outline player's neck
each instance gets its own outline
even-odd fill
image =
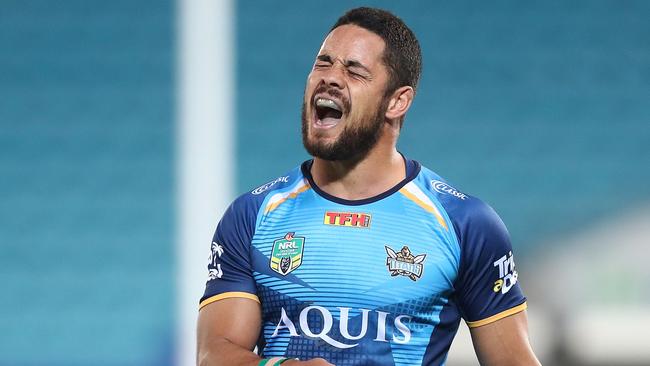
[[[317,186],[326,193],[339,198],[349,200],[359,200],[374,197],[389,190],[403,180],[406,176],[405,162],[401,154],[397,152],[394,145],[384,147],[378,145],[369,152],[367,156],[358,161],[331,161],[315,158],[311,171],[312,178]]]

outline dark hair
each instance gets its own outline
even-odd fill
[[[421,51],[419,43],[411,29],[399,18],[390,12],[381,9],[364,7],[360,7],[348,11],[338,19],[329,32],[342,25],[353,24],[370,31],[381,37],[385,43],[385,48],[383,56],[383,60],[389,71],[389,79],[385,94],[390,94],[398,88],[407,85],[416,89],[421,73]]]

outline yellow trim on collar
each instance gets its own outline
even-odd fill
[[[290,193],[288,195],[281,199],[268,205],[265,211],[265,215],[271,212],[281,205],[283,203],[290,199],[294,199],[300,194],[306,191],[311,188],[309,184],[305,184],[297,189],[297,190]]]
[[[447,224],[442,216],[435,207],[428,204],[424,202],[412,193],[405,187],[404,187],[399,190],[400,194],[401,193],[409,199],[418,205],[426,211],[432,213],[436,218],[439,224],[443,227],[448,231],[449,229]]]

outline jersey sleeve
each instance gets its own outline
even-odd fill
[[[526,300],[518,283],[518,274],[516,270],[509,234],[503,222],[493,209],[478,199],[468,197],[470,201],[455,226],[460,239],[461,255],[459,274],[456,285],[457,300],[463,317],[470,328],[485,325],[524,310],[526,306]]]
[[[210,246],[210,254],[208,260],[208,278],[204,294],[200,302],[200,308],[217,300],[233,297],[248,298],[259,302],[256,292],[256,288],[253,276],[250,255],[251,240],[253,236],[257,212],[257,208],[254,202],[246,196],[242,196],[233,202],[227,210],[218,224]]]

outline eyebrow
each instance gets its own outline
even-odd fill
[[[356,60],[347,60],[344,62],[344,66],[348,68],[352,67],[364,69],[367,73],[371,74],[370,70],[360,62]],[[317,56],[317,60],[326,62],[333,63],[332,59],[329,55],[325,54],[322,54]]]

